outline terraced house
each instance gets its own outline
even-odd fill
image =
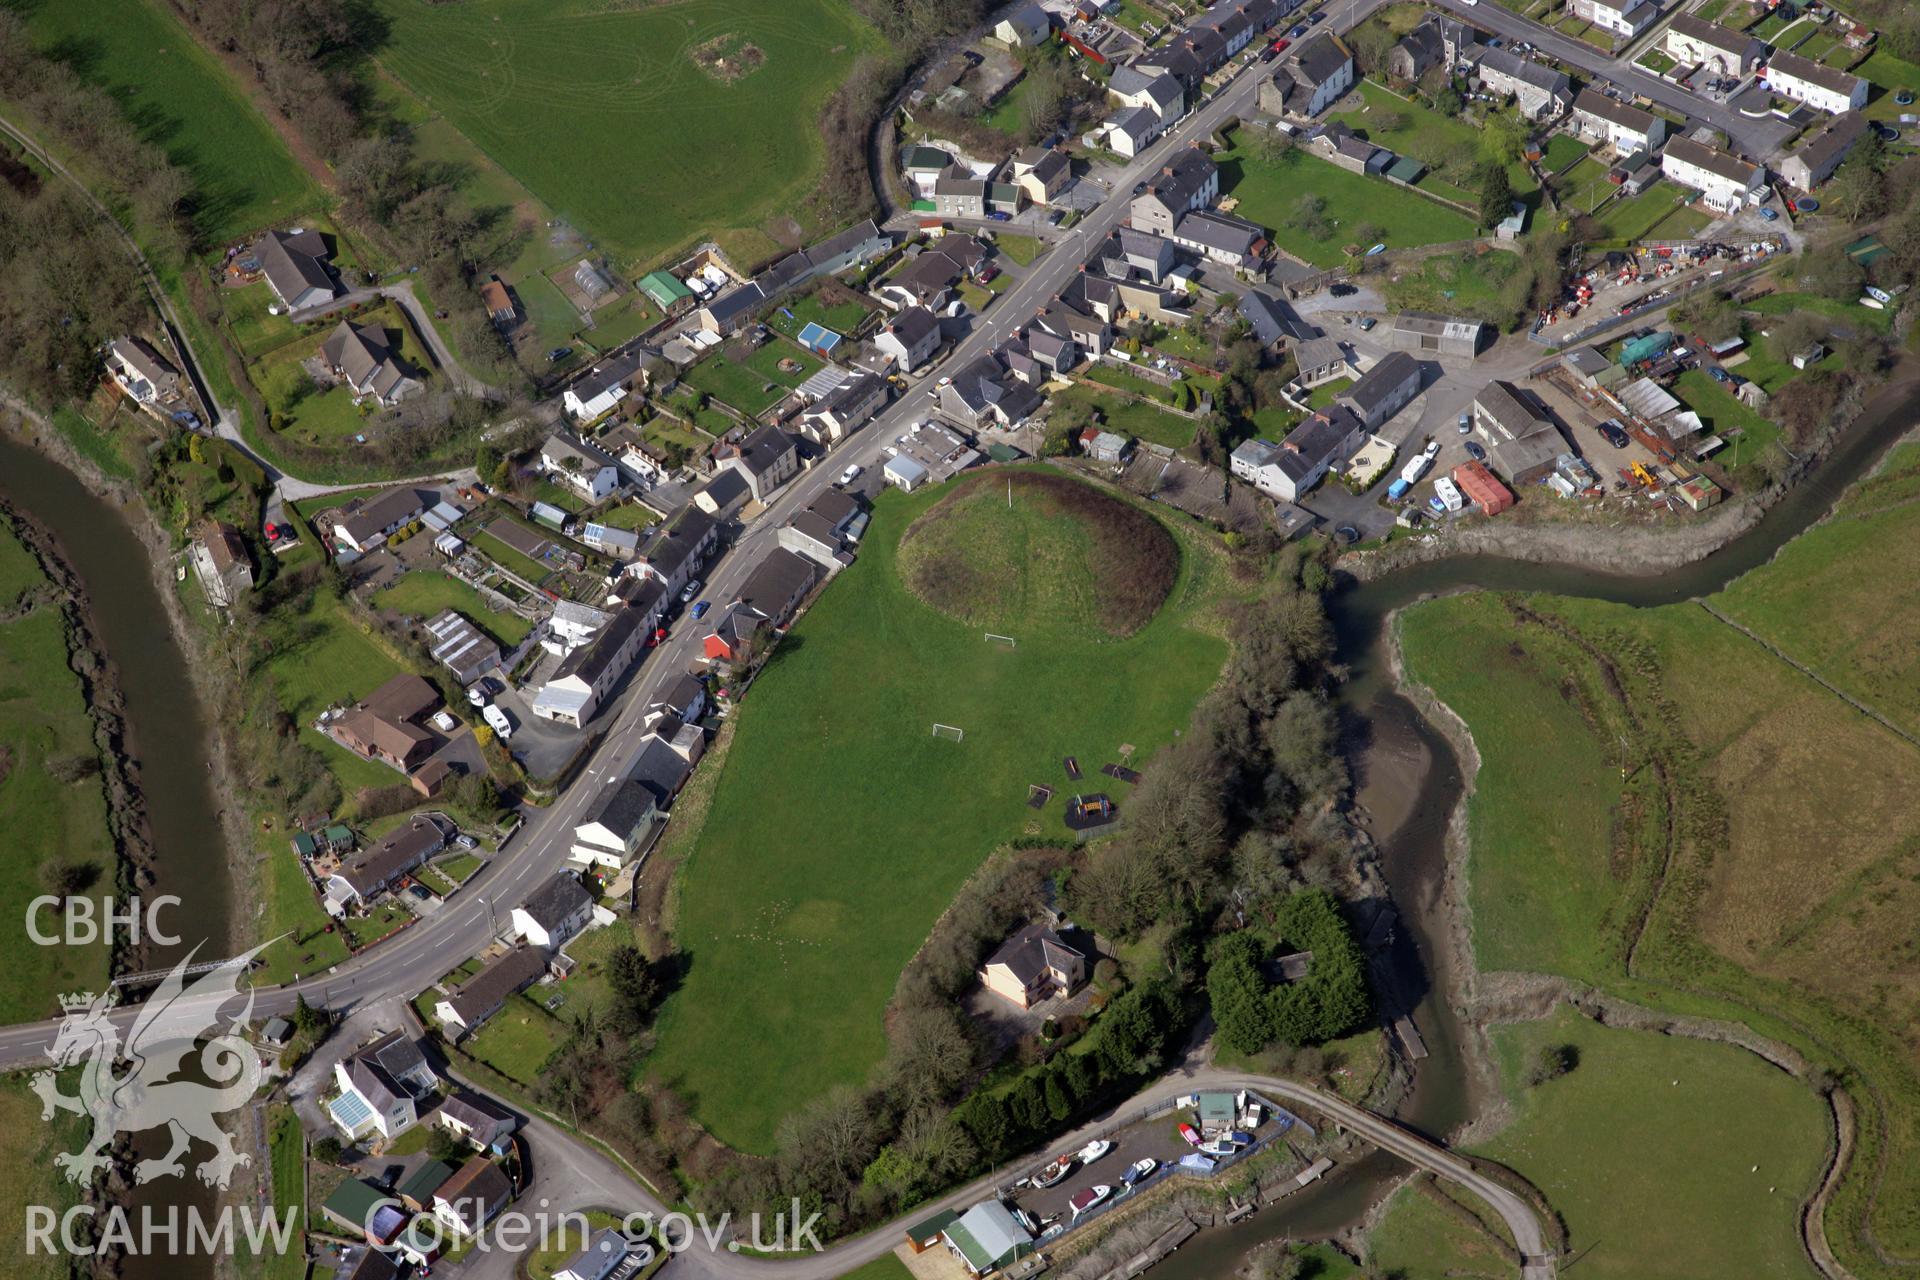
[[[1775,52],[1766,66],[1765,78],[1770,89],[1781,95],[1832,115],[1866,106],[1871,87],[1867,80],[1817,61],[1789,52]]]
[[[1765,45],[1753,36],[1698,17],[1690,13],[1681,13],[1674,17],[1664,36],[1664,50],[1683,66],[1701,66],[1720,76],[1748,74],[1765,53]]]
[[[1662,171],[1672,181],[1700,191],[1703,204],[1721,213],[1730,213],[1757,201],[1764,192],[1765,168],[1688,138],[1674,138],[1668,142],[1662,157]]]

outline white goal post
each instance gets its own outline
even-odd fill
[[[961,728],[947,724],[934,723],[932,727],[932,737],[943,738],[958,742],[963,740],[964,732]]]
[[[986,632],[983,639],[990,643],[996,643],[1008,648],[1016,647],[1016,640],[1013,636]]]

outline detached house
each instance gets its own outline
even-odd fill
[[[434,1216],[456,1235],[465,1238],[477,1237],[488,1223],[511,1201],[513,1193],[512,1183],[500,1168],[482,1156],[474,1156],[434,1193]]]
[[[585,929],[593,918],[594,900],[574,874],[561,871],[512,912],[512,927],[518,936],[533,946],[556,950]]]
[[[1337,403],[1304,419],[1278,446],[1266,440],[1250,440],[1237,447],[1230,457],[1231,474],[1274,496],[1293,502],[1320,482],[1336,459],[1347,457],[1366,436],[1367,427],[1346,405]]]
[[[1048,148],[1030,147],[1017,154],[1012,166],[1012,179],[1035,204],[1048,205],[1070,185],[1072,180],[1070,162],[1064,153]]]
[[[575,491],[591,503],[599,503],[612,495],[620,486],[620,470],[614,458],[596,445],[586,441],[570,432],[562,431],[550,435],[541,446],[541,461],[546,474],[555,481]]]
[[[402,674],[393,677],[332,723],[333,736],[344,746],[367,759],[379,761],[406,772],[432,752],[434,737],[418,725],[418,721],[440,704],[439,696],[432,684],[416,675]]]
[[[1052,34],[1051,20],[1046,10],[1037,3],[1028,0],[999,21],[994,28],[994,38],[1006,45],[1015,48],[1033,47],[1044,42]]]
[[[1110,116],[1101,126],[1104,143],[1109,149],[1126,158],[1134,158],[1161,134],[1162,123],[1150,108],[1124,108]]]
[[[580,422],[591,422],[613,411],[636,385],[645,385],[641,356],[637,352],[625,355],[612,357],[594,366],[568,386],[563,394],[563,406],[572,418]]]
[[[1667,121],[1646,111],[1624,104],[1591,89],[1582,89],[1576,97],[1573,106],[1573,120],[1581,133],[1609,144],[1624,155],[1639,151],[1654,152],[1666,137]]]
[[[1574,16],[1611,33],[1631,39],[1640,36],[1659,18],[1660,6],[1652,0],[1568,0],[1567,9]]]
[[[369,902],[445,847],[445,834],[432,818],[418,815],[406,825],[389,833],[330,877],[325,887],[323,904],[330,915],[343,916],[350,905]]]
[[[658,813],[653,793],[632,779],[622,779],[605,785],[581,822],[575,828],[569,862],[582,867],[603,866],[616,871],[632,862],[654,829]]]
[[[937,213],[944,218],[961,218],[980,219],[985,217],[988,211],[989,182],[983,178],[956,171],[938,177],[933,186],[933,198]]]
[[[591,720],[601,703],[640,652],[650,629],[640,614],[632,609],[619,609],[592,639],[569,652],[530,705],[533,715],[579,728]]]
[[[143,405],[171,399],[181,392],[181,374],[143,338],[131,337],[114,340],[107,349],[106,365],[115,382],[130,398]]]
[[[726,464],[737,471],[747,483],[755,500],[764,504],[775,491],[790,480],[799,471],[799,452],[794,438],[775,426],[767,425],[758,428],[744,438]]]
[[[332,514],[334,536],[337,543],[363,554],[381,545],[391,536],[423,514],[428,506],[419,490],[403,486],[385,492],[372,499],[356,499]]]
[[[327,263],[330,254],[323,236],[312,228],[290,232],[268,231],[256,245],[253,252],[270,287],[288,311],[295,312],[330,301],[336,296],[337,290]]]
[[[1069,995],[1085,981],[1086,954],[1072,946],[1051,928],[1038,923],[1029,925],[1007,939],[989,957],[978,972],[985,989],[1024,1010],[1049,999]]]
[[[1375,363],[1349,388],[1338,397],[1338,402],[1346,405],[1368,430],[1375,430],[1412,401],[1419,392],[1423,376],[1420,363],[1405,351],[1392,351]]]
[[[1108,92],[1127,108],[1145,110],[1150,113],[1156,133],[1178,119],[1185,111],[1185,90],[1178,77],[1163,68],[1131,64],[1114,67],[1107,85]]]
[[[200,535],[190,548],[190,560],[209,602],[217,608],[225,608],[254,586],[252,566],[245,544],[236,528],[223,522],[209,521],[204,524]]]
[[[351,1142],[374,1135],[389,1141],[417,1123],[420,1101],[432,1095],[439,1082],[415,1041],[393,1030],[334,1065],[334,1082],[340,1093],[326,1105],[330,1117]]]
[[[1445,51],[1439,27],[1439,15],[1430,15],[1399,40],[1388,55],[1387,68],[1390,75],[1402,81],[1415,81],[1435,66],[1446,65]]]
[[[383,407],[391,407],[420,389],[420,383],[406,374],[388,344],[384,329],[342,321],[322,344],[322,356],[335,375],[343,379],[351,391],[356,402],[371,399]]]
[[[942,342],[942,330],[938,318],[924,306],[913,306],[903,310],[877,333],[873,340],[874,348],[892,357],[897,367],[904,372],[910,372],[925,363],[939,348]]]

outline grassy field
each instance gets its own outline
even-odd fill
[[[528,1085],[536,1083],[541,1068],[552,1054],[565,1032],[560,1022],[524,994],[513,998],[463,1045],[466,1052],[514,1081]]]
[[[1423,309],[1458,315],[1467,315],[1508,326],[1515,320],[1525,293],[1513,276],[1514,257],[1499,251],[1470,251],[1427,258],[1407,273],[1388,282],[1383,289],[1394,310]],[[1512,301],[1504,296],[1514,292]]]
[[[114,893],[115,861],[92,726],[77,677],[70,668],[64,619],[54,601],[0,625],[0,829],[10,833],[0,860],[0,909],[22,929],[31,899],[49,892],[45,867],[83,866],[91,880],[77,892],[99,904]],[[109,955],[105,944],[33,946],[21,936],[0,979],[0,1013],[9,1021],[29,1021],[53,1015],[55,994],[104,989]],[[43,582],[36,565],[9,532],[0,531],[0,593],[17,601],[22,591]],[[36,918],[40,930],[61,933],[59,913],[41,911]],[[61,782],[53,771],[68,762],[94,771]]]
[[[770,340],[738,363],[723,353],[713,355],[685,372],[683,376],[685,383],[747,414],[758,415],[779,403],[788,393],[821,367],[823,362],[816,356],[795,344]],[[780,368],[781,361],[794,361],[797,367],[791,371]]]
[[[1733,454],[1731,447],[1732,433],[1737,433],[1740,444],[1739,455],[1742,459],[1752,458],[1780,436],[1778,425],[1751,409],[1702,370],[1694,369],[1681,374],[1676,381],[1674,391],[1687,407],[1699,413],[1705,425],[1703,435],[1719,434],[1729,439],[1729,449],[1723,461],[1731,461]]]
[[[195,192],[194,223],[204,240],[219,241],[311,210],[319,191],[233,79],[160,4],[145,0],[91,0],[85,5],[41,3],[20,8],[33,38],[115,96],[128,118],[194,180]]]
[[[1526,606],[1556,619],[1553,630],[1525,621],[1506,600],[1478,594],[1418,605],[1402,619],[1409,669],[1468,721],[1483,761],[1469,815],[1474,946],[1484,967],[1554,972],[1607,986],[1643,1004],[1746,1021],[1839,1071],[1863,1113],[1861,1171],[1844,1182],[1827,1219],[1829,1240],[1858,1275],[1880,1275],[1853,1243],[1864,1219],[1890,1251],[1920,1246],[1920,1013],[1920,962],[1910,929],[1920,892],[1920,751],[1695,604],[1640,611],[1589,601],[1533,597]],[[1910,731],[1920,720],[1913,679],[1913,550],[1920,520],[1920,447],[1905,446],[1881,475],[1857,488],[1831,518],[1709,602]],[[1874,762],[1871,768],[1831,768],[1846,760]]]
[[[951,492],[942,486],[911,496],[883,493],[857,563],[843,571],[783,645],[746,702],[698,844],[683,873],[676,936],[692,962],[687,982],[662,1015],[652,1068],[685,1090],[701,1119],[724,1141],[748,1150],[766,1150],[780,1118],[833,1085],[860,1081],[884,1050],[882,1011],[899,971],[957,888],[996,844],[1028,831],[1059,832],[1061,803],[1040,815],[1024,806],[1029,782],[1065,785],[1060,759],[1075,754],[1089,772],[1134,743],[1136,763],[1171,738],[1225,660],[1224,645],[1202,629],[1207,553],[1189,548],[1172,599],[1149,624],[1122,641],[1053,624],[1057,601],[1035,598],[1026,583],[1008,584],[1010,597],[1027,592],[1027,614],[1004,623],[1020,642],[1007,650],[925,604],[904,586],[897,560],[902,531]],[[1030,545],[1045,540],[1051,529],[1016,497]],[[963,743],[931,737],[935,721],[962,727]]]
[[[329,325],[302,339],[283,342],[250,366],[249,374],[271,412],[284,420],[279,432],[309,445],[350,447],[354,435],[377,429],[378,409],[370,404],[365,412],[343,383],[322,390],[302,364],[315,355],[334,328]],[[403,367],[431,388],[432,364],[407,318],[395,303],[387,301],[352,317],[355,323],[383,331]]]
[[[1448,193],[1452,197],[1470,169],[1480,161],[1480,128],[1473,120],[1441,114],[1420,102],[1399,97],[1380,84],[1368,78],[1357,87],[1367,106],[1360,110],[1335,114],[1330,117],[1365,135],[1370,142],[1418,160],[1434,171],[1446,170]],[[1525,198],[1538,189],[1538,184],[1523,160],[1509,166],[1509,176],[1516,197]],[[1387,127],[1386,123],[1396,117],[1400,122],[1398,127]]]
[[[305,1228],[306,1200],[306,1178],[305,1137],[298,1117],[290,1106],[276,1104],[269,1108],[269,1141],[272,1187],[272,1206],[277,1219],[283,1218],[288,1211],[295,1212],[293,1243],[285,1253],[269,1254],[256,1272],[263,1280],[305,1280],[308,1264],[298,1243]]]
[[[1504,1244],[1416,1186],[1409,1185],[1396,1193],[1380,1221],[1368,1237],[1369,1260],[1384,1273],[1412,1280],[1505,1280],[1515,1269]]]
[[[767,226],[800,210],[818,180],[823,154],[816,116],[831,90],[878,37],[839,0],[694,0],[669,6],[608,6],[589,0],[482,0],[442,7],[419,0],[381,0],[392,31],[380,64],[556,213],[570,220],[631,267],[654,261],[704,235],[718,233],[749,260],[772,253],[777,245]],[[606,178],[609,163],[631,171],[648,192],[644,200]]]
[[[1178,450],[1193,443],[1198,421],[1168,412],[1151,403],[1135,400],[1119,395],[1096,392],[1084,385],[1077,385],[1053,397],[1057,402],[1079,400],[1091,405],[1100,416],[1101,424],[1109,429]]]
[[[76,1150],[85,1135],[86,1123],[64,1112],[51,1124],[41,1119],[41,1100],[28,1088],[28,1076],[19,1073],[0,1077],[0,1200],[15,1210],[0,1217],[0,1256],[8,1259],[8,1280],[69,1280],[71,1258],[57,1250],[50,1253],[43,1248],[29,1255],[24,1206],[46,1206],[58,1214],[77,1203],[76,1188],[52,1162],[58,1152]],[[78,1078],[71,1072],[62,1082],[62,1091],[70,1094],[76,1091]]]
[[[375,606],[425,621],[448,608],[461,613],[508,648],[517,645],[532,628],[532,623],[517,614],[495,610],[474,588],[444,573],[416,570],[406,574],[391,586],[380,591],[373,599]]]
[[[913,1274],[895,1254],[888,1253],[844,1275],[840,1280],[911,1280]]]
[[[1275,164],[1262,160],[1241,145],[1236,130],[1233,147],[1217,154],[1223,193],[1239,199],[1236,215],[1272,229],[1275,245],[1317,267],[1334,267],[1347,260],[1346,247],[1353,243],[1357,229],[1369,223],[1380,230],[1379,240],[1394,249],[1465,239],[1475,233],[1471,218],[1383,180],[1355,174],[1294,148]],[[1328,233],[1318,238],[1290,225],[1298,200],[1309,190],[1325,199]]]
[[[342,604],[323,592],[316,592],[309,606],[301,614],[280,619],[285,635],[260,674],[272,678],[285,708],[299,726],[299,732],[321,751],[349,799],[358,788],[392,786],[402,781],[400,774],[387,766],[360,758],[310,727],[320,712],[331,705],[350,705],[402,670],[398,664],[353,621]]]

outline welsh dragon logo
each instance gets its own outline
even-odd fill
[[[31,1085],[43,1102],[43,1120],[63,1111],[92,1117],[93,1132],[79,1151],[58,1153],[54,1161],[72,1182],[85,1185],[108,1160],[106,1153],[116,1136],[166,1127],[171,1133],[170,1149],[162,1156],[137,1162],[134,1173],[137,1183],[185,1173],[184,1160],[195,1138],[212,1147],[215,1155],[199,1165],[196,1176],[209,1185],[226,1188],[234,1170],[251,1162],[213,1118],[247,1103],[265,1075],[256,1052],[238,1032],[251,1016],[255,997],[250,989],[242,1013],[218,1031],[221,1006],[239,993],[239,979],[261,947],[222,962],[187,986],[184,973],[194,960],[192,952],[175,967],[148,1000],[134,1011],[125,1045],[120,1044],[120,1025],[129,1019],[113,1017],[112,993],[60,997],[64,1017],[47,1055],[55,1067],[35,1074]],[[79,1094],[60,1093],[56,1071],[80,1066]],[[177,1079],[197,1048],[201,1079]]]

